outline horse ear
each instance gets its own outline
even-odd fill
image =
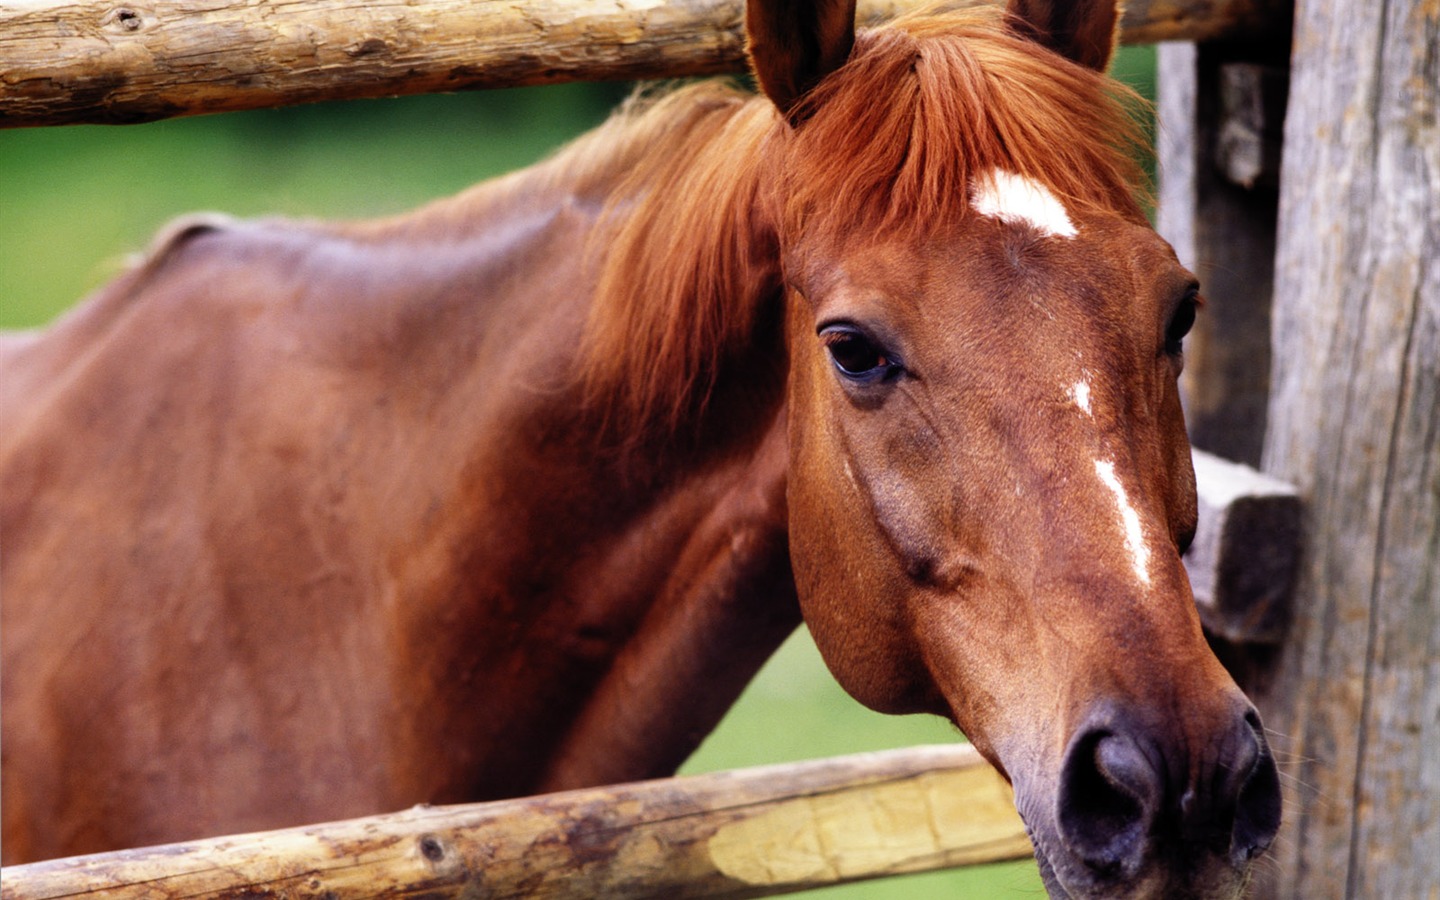
[[[1077,63],[1103,73],[1108,67],[1117,43],[1120,12],[1118,0],[1008,0],[1011,29]]]
[[[761,89],[794,126],[799,124],[796,109],[798,100],[826,75],[843,65],[848,58],[854,42],[856,0],[746,0],[746,26],[750,58]]]

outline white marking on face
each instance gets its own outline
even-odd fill
[[[986,175],[976,177],[972,183],[972,207],[977,213],[1009,223],[1027,225],[1048,236],[1067,238],[1075,238],[1078,232],[1063,203],[1045,186],[1031,179],[996,168]]]
[[[1138,513],[1130,502],[1127,493],[1117,477],[1113,462],[1097,460],[1094,465],[1100,480],[1114,493],[1120,516],[1120,521],[1125,537],[1126,546],[1130,554],[1134,571],[1141,582],[1148,586],[1151,582],[1149,571],[1149,551],[1144,542],[1142,524]]]
[[[1067,391],[1073,403],[1085,414],[1093,417],[1093,412],[1091,404],[1091,389],[1088,382],[1081,380],[1072,384]]]

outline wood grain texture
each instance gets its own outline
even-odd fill
[[[1440,897],[1440,414],[1440,3],[1430,0],[1356,4],[1345,0],[1300,0],[1297,9],[1290,110],[1286,128],[1275,299],[1275,357],[1264,469],[1299,486],[1310,516],[1293,631],[1268,681],[1255,687],[1280,759],[1290,761],[1285,821],[1264,895],[1291,897]]]
[[[345,0],[201,0],[179,4],[142,0],[0,0],[0,126],[143,122],[175,116],[333,100],[584,80],[634,80],[743,71],[743,0],[401,0],[360,4]],[[1124,39],[1134,42],[1258,32],[1271,27],[1283,5],[1275,0],[1132,0],[1123,21]],[[861,0],[859,19],[872,23],[921,5],[924,0]],[[999,0],[959,0],[958,6]]]
[[[1239,644],[1276,643],[1282,640],[1289,622],[1301,544],[1301,507],[1294,487],[1250,468],[1197,450],[1193,453],[1199,510],[1197,533],[1184,559],[1202,622],[1209,633]]]
[[[662,780],[469,806],[431,807],[343,822],[8,867],[0,875],[4,900],[48,900],[103,892],[107,898],[322,897],[331,900],[378,896],[574,898],[748,897],[892,874],[1029,857],[1031,850],[1007,785],[968,744],[916,748]]]

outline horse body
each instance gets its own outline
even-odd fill
[[[584,261],[574,251],[594,228],[598,207],[572,191],[536,191],[546,170],[390,224],[348,229],[280,222],[197,225],[173,234],[143,267],[7,361],[4,441],[6,854],[37,857],[369,813],[419,802],[498,797],[670,772],[715,722],[765,657],[798,621],[784,550],[784,446],[770,420],[673,453],[671,472],[597,453],[567,366],[586,317]],[[29,828],[54,819],[81,824],[75,833]]]
[[[5,854],[19,859],[656,775],[680,763],[803,614],[838,681],[874,709],[947,715],[1010,780],[1055,896],[1232,896],[1279,823],[1275,769],[1252,710],[1205,645],[1177,550],[1195,529],[1194,485],[1175,382],[1196,288],[1140,213],[1103,68],[1114,40],[1114,4],[1014,2],[1009,20],[963,12],[854,35],[852,3],[750,5],[748,24],[762,98],[706,85],[635,105],[547,163],[402,218],[353,225],[223,224],[179,228],[138,268],[46,334],[8,350],[3,400]]]

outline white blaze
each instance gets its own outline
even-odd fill
[[[1072,384],[1068,392],[1071,399],[1078,408],[1087,415],[1093,415],[1090,397],[1091,391],[1089,383],[1082,380]]]
[[[1027,225],[1048,236],[1074,238],[1078,233],[1063,203],[1045,186],[1028,178],[996,168],[986,175],[976,177],[972,183],[972,207],[977,213],[1009,223]]]
[[[1120,515],[1120,522],[1136,575],[1143,584],[1149,585],[1151,581],[1148,569],[1149,561],[1149,551],[1144,542],[1142,526],[1139,515],[1129,500],[1126,491],[1116,475],[1113,462],[1096,460],[1095,467],[1097,474],[1102,482],[1112,491],[1115,496]]]

